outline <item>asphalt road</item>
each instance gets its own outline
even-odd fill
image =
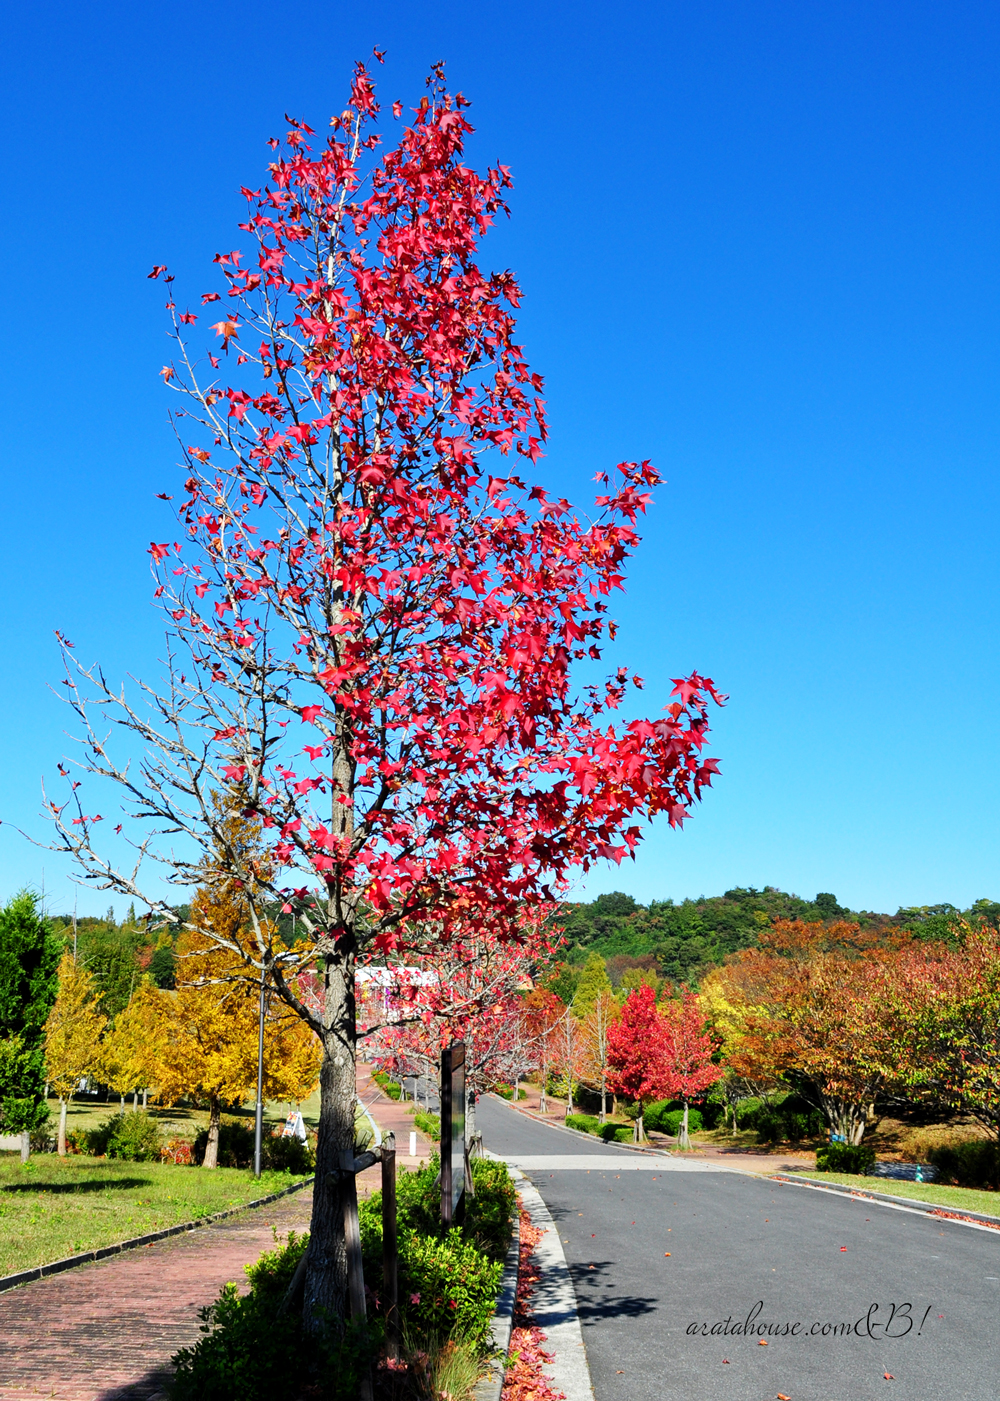
[[[682,1157],[643,1160],[643,1171],[635,1170],[635,1154],[532,1121],[493,1097],[480,1101],[476,1119],[488,1150],[521,1164],[556,1220],[575,1287],[596,1401],[772,1401],[780,1394],[795,1401],[994,1401],[1000,1394],[1000,1234],[730,1171],[684,1170]]]

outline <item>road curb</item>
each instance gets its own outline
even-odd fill
[[[512,1236],[505,1259],[503,1273],[495,1311],[490,1327],[496,1353],[489,1359],[487,1372],[477,1385],[474,1393],[475,1401],[498,1401],[502,1390],[510,1344],[519,1271],[520,1247],[520,1228],[519,1213],[514,1216]]]
[[[251,1209],[259,1208],[312,1185],[315,1176],[310,1177],[283,1190],[217,1213],[173,1226],[165,1229],[60,1260],[29,1270],[0,1278],[0,1292],[87,1264],[96,1262],[120,1253],[145,1246],[178,1234],[189,1232]]]
[[[546,1351],[551,1352],[553,1360],[542,1367],[554,1389],[563,1393],[567,1401],[595,1401],[578,1311],[575,1290],[556,1225],[539,1191],[516,1168],[507,1168],[517,1183],[521,1202],[533,1223],[543,1234],[534,1251],[543,1275],[531,1304],[533,1322],[546,1335]]]
[[[828,1192],[851,1199],[862,1199],[903,1208],[938,1219],[955,1221],[959,1224],[973,1224],[1000,1229],[1000,1217],[971,1211],[953,1211],[942,1204],[929,1203],[915,1198],[902,1197],[861,1188],[853,1188],[847,1184],[826,1182],[809,1178],[777,1173],[766,1175],[772,1180],[791,1185],[800,1185]]]

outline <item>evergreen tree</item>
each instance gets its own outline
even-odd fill
[[[44,1026],[56,996],[59,944],[41,913],[35,894],[25,890],[14,896],[0,912],[0,1131],[22,1133],[22,1159],[27,1157],[28,1135],[45,1123],[48,1113],[45,1101]]]

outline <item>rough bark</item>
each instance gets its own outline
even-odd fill
[[[303,1319],[309,1331],[317,1331],[327,1321],[338,1330],[350,1315],[349,1285],[343,1198],[339,1182],[340,1154],[353,1150],[356,1095],[356,1042],[354,952],[326,956],[323,1057],[320,1075],[321,1098],[314,1193],[303,1298]]]
[[[217,1097],[213,1096],[210,1102],[210,1114],[208,1136],[203,1164],[205,1168],[215,1169],[218,1164],[218,1155],[221,1112],[221,1104]]]

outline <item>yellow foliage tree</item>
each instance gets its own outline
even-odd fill
[[[106,1018],[98,1007],[98,991],[90,972],[75,963],[71,953],[65,952],[60,962],[58,972],[58,993],[45,1024],[45,1051],[47,1075],[60,1100],[60,1114],[58,1136],[58,1153],[64,1156],[66,1152],[66,1120],[68,1105],[81,1079],[99,1067],[101,1059],[101,1035],[106,1025]]]
[[[121,1097],[123,1111],[125,1094],[133,1094],[135,1107],[138,1091],[142,1090],[144,1107],[148,1090],[158,1085],[163,1052],[163,996],[147,975],[131,998],[126,1008],[119,1014],[104,1041],[101,1060],[101,1070],[105,1083]]]
[[[257,1083],[259,983],[237,953],[249,916],[247,894],[230,880],[207,872],[205,885],[196,893],[192,922],[209,925],[215,937],[187,930],[177,942],[176,992],[160,992],[163,1035],[158,1081],[161,1095],[172,1100],[186,1095],[208,1105],[210,1118],[204,1167],[216,1167],[222,1105],[244,1100]],[[293,1012],[274,998],[265,1018],[263,1097],[298,1101],[310,1094],[318,1082],[322,1048],[316,1037]],[[222,822],[228,842],[251,852],[259,842],[261,825],[245,818],[234,802],[224,812]]]

